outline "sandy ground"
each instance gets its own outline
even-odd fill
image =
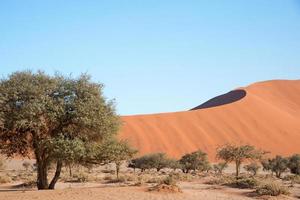
[[[155,199],[160,200],[167,199],[178,200],[176,199],[194,200],[199,199],[204,200],[214,200],[221,199],[223,200],[228,199],[237,200],[242,199],[240,200],[252,199],[249,197],[247,197],[248,190],[226,189],[216,189],[204,187],[201,184],[183,183],[182,182],[181,187],[183,189],[183,193],[175,194],[162,193],[152,192],[148,192],[146,187],[118,187],[96,186],[88,188],[84,188],[60,189],[53,191],[25,191],[27,192],[19,191],[10,192],[4,191],[0,192],[0,200],[30,200],[34,199],[39,200],[82,200],[80,199],[89,200],[136,200],[138,199],[145,200]]]
[[[273,154],[288,155],[295,153],[300,153],[300,80],[292,81],[279,80],[256,83],[244,88],[239,89],[246,91],[246,96],[233,102],[224,105],[190,111],[170,113],[144,115],[126,116],[122,117],[124,123],[119,137],[128,140],[137,148],[141,154],[153,152],[165,152],[171,156],[177,158],[186,153],[200,149],[207,152],[211,161],[215,160],[215,151],[218,146],[227,143],[251,144],[264,150],[269,151]],[[233,97],[229,95],[224,95],[213,100],[220,104],[226,102]]]

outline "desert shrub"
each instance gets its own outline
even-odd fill
[[[189,174],[185,173],[171,173],[169,174],[177,180],[180,181],[190,181],[194,180],[197,176],[195,176],[191,174],[187,173]]]
[[[300,154],[296,154],[294,155],[293,155],[289,158],[288,167],[290,169],[291,173],[298,175],[300,175]]]
[[[191,171],[192,170],[196,171],[197,170],[202,171],[206,171],[209,165],[209,164],[206,153],[200,150],[194,152],[186,154],[179,160],[180,165],[181,163],[182,171],[185,173],[187,173]]]
[[[232,187],[234,187],[244,189],[252,189],[256,188],[259,184],[259,182],[254,178],[250,178],[244,177],[242,178],[236,179],[230,183],[225,184]]]
[[[142,172],[147,169],[155,169],[158,171],[162,170],[161,169],[170,167],[171,162],[169,158],[163,153],[155,153],[151,154],[145,155],[144,156],[131,160],[128,166],[129,167],[134,169],[139,168],[137,169],[141,169]]]
[[[276,182],[267,182],[269,183],[265,183],[257,187],[256,192],[259,195],[264,195],[277,196],[282,194],[284,195],[288,195],[289,193],[288,188],[287,188],[281,184],[280,184]]]
[[[177,183],[176,177],[175,179],[172,175],[170,175],[166,177],[161,180],[161,184],[172,185],[176,185]]]
[[[247,165],[244,166],[244,169],[248,172],[252,174],[254,176],[256,175],[258,171],[261,167],[261,166],[254,162],[252,163],[251,163]]]
[[[237,180],[234,177],[230,176],[217,176],[219,177],[215,177],[211,179],[210,179],[204,183],[211,185],[226,185],[231,183]]]
[[[213,170],[216,172],[214,173],[222,174],[226,167],[227,169],[228,165],[226,162],[220,162],[222,163],[218,163],[213,165]]]
[[[73,174],[72,181],[73,182],[77,182],[81,183],[89,181],[88,180],[88,174],[87,174],[83,172],[78,172],[80,173]]]
[[[286,171],[287,171],[288,167],[289,161],[288,159],[278,155],[274,158],[265,160],[264,159],[261,163],[265,171],[270,171],[275,174],[277,178],[281,178],[282,173]]]
[[[161,178],[159,177],[149,177],[151,178],[146,178],[145,182],[148,183],[160,183],[161,182]]]
[[[174,170],[175,171],[177,169],[181,169],[182,167],[180,163],[178,163],[180,162],[174,159],[169,159],[168,162],[168,167]]]
[[[285,181],[291,181],[291,182],[296,184],[300,184],[300,175],[287,175],[282,179]]]
[[[256,150],[254,146],[246,145],[238,146],[231,144],[227,144],[217,149],[217,159],[221,159],[228,163],[230,162],[234,162],[236,167],[236,177],[238,177],[240,172],[240,167],[243,162],[247,160],[257,160],[261,158],[264,153],[264,152],[257,150]]]
[[[22,165],[25,169],[27,172],[31,166],[31,163],[28,161],[24,161],[22,164]]]
[[[0,176],[0,184],[10,183],[12,180],[9,176],[2,176],[4,175]]]
[[[118,179],[119,177],[120,168],[123,162],[131,159],[137,152],[137,150],[133,149],[128,143],[128,142],[124,140],[118,141],[118,140],[114,138],[110,138],[101,144],[96,147],[95,152],[96,152],[93,158],[93,162],[95,162],[101,164],[115,163],[116,175]]]

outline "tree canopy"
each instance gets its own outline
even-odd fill
[[[89,75],[83,74],[77,78],[67,77],[58,74],[50,76],[42,72],[34,73],[30,71],[23,71],[21,72],[16,72],[0,80],[0,137],[1,151],[8,156],[13,156],[17,154],[23,156],[29,156],[33,153],[37,162],[38,178],[37,182],[39,189],[53,189],[56,182],[59,176],[63,161],[80,153],[80,148],[87,147],[87,143],[94,142],[100,142],[105,138],[117,133],[119,125],[119,118],[115,113],[113,102],[108,102],[103,96],[102,92],[103,88],[102,84],[92,82]],[[47,178],[47,171],[51,161],[57,164],[56,173],[49,186]],[[79,149],[70,147],[79,145]],[[69,152],[74,150],[79,152]]]

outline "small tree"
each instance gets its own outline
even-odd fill
[[[256,150],[255,147],[249,145],[237,146],[232,144],[228,144],[224,146],[221,146],[223,147],[217,149],[217,159],[221,159],[225,161],[227,163],[233,162],[235,163],[236,171],[236,177],[238,177],[240,172],[240,167],[243,162],[247,160],[253,160],[260,159],[262,156],[263,152]]]
[[[194,152],[186,154],[179,160],[179,164],[180,163],[182,167],[182,171],[185,173],[190,173],[188,172],[192,170],[196,171],[197,170],[202,171],[206,171],[209,165],[209,164],[206,153],[200,150]]]
[[[137,152],[137,150],[133,149],[129,146],[128,142],[123,140],[119,141],[115,139],[109,139],[102,144],[98,147],[94,158],[93,161],[97,163],[104,164],[112,163],[115,164],[116,169],[116,173],[117,179],[119,179],[119,175],[121,164],[125,161],[127,161],[131,159]]]
[[[272,173],[274,172],[277,178],[281,178],[281,174],[287,170],[288,168],[289,161],[288,159],[278,155],[276,157],[271,159],[265,160],[262,161],[263,169],[266,171],[271,171]]]
[[[148,158],[150,163],[152,163],[152,168],[155,168],[158,173],[161,169],[169,167],[170,162],[169,157],[168,159],[165,153],[156,153],[154,154],[150,154]]]
[[[295,154],[293,155],[289,158],[288,167],[290,169],[291,173],[298,175],[300,175],[300,154]]]
[[[25,169],[27,172],[31,166],[31,163],[28,161],[24,161],[22,164],[22,165]]]
[[[253,162],[249,164],[244,166],[244,169],[248,172],[252,173],[253,176],[255,176],[260,168],[262,167],[255,162]]]
[[[213,165],[213,170],[216,172],[214,173],[222,174],[226,167],[227,169],[228,165],[226,162],[221,162]]]
[[[89,147],[94,142],[101,143],[104,138],[116,134],[119,126],[119,118],[115,113],[114,107],[112,102],[107,102],[103,95],[102,91],[103,85],[91,81],[90,76],[83,74],[78,78],[66,77],[60,75],[50,76],[42,72],[34,73],[27,71],[22,72],[16,72],[7,77],[0,80],[0,148],[2,153],[9,157],[12,157],[17,154],[26,157],[33,153],[36,159],[37,171],[37,185],[38,189],[53,189],[60,175],[60,172],[66,157],[59,157],[57,153],[51,148],[52,144],[63,135],[65,141],[69,140],[72,142],[76,139],[83,141],[85,147]],[[53,163],[56,165],[55,174],[50,183],[48,179],[48,169]]]
[[[170,167],[171,162],[169,158],[163,153],[155,153],[151,154],[145,155],[144,156],[131,160],[130,164],[127,166],[134,169],[137,168],[141,169],[142,172],[147,169],[156,169],[157,172],[164,168]]]
[[[169,159],[169,162],[168,167],[174,170],[174,171],[178,169],[182,169],[182,167],[178,160],[173,159]]]

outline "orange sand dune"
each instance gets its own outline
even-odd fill
[[[120,133],[120,138],[126,139],[143,154],[154,152],[165,152],[169,155],[177,158],[186,153],[199,149],[201,149],[208,153],[210,159],[214,161],[216,148],[222,144],[229,143],[250,144],[276,154],[288,155],[294,153],[300,153],[300,80],[291,81],[285,80],[276,80],[256,83],[244,88],[233,91],[215,98],[189,111],[170,113],[128,116],[121,117],[124,123]]]

